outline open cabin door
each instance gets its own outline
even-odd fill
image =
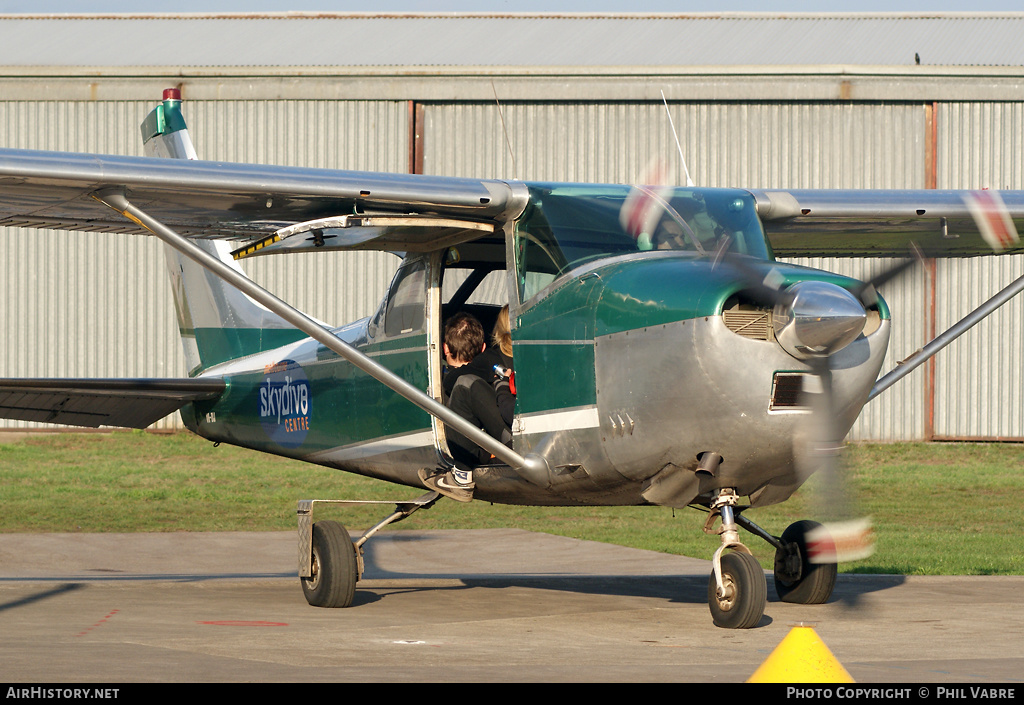
[[[499,230],[493,223],[454,218],[412,214],[353,214],[322,218],[282,228],[270,236],[249,243],[233,252],[236,259],[275,254],[337,250],[382,250],[405,255],[381,309],[369,324],[369,337],[384,344],[422,332],[426,333],[426,393],[435,401],[443,404],[443,322],[456,310],[479,299],[467,300],[480,281],[474,278],[469,286],[463,286],[469,274],[480,268],[462,257],[463,251],[470,251],[478,260],[480,251],[486,252],[483,275],[494,269],[504,278],[504,246]],[[487,331],[492,330],[497,310],[509,300],[503,286],[501,294],[487,297],[501,303],[486,303],[475,312]],[[443,426],[436,416],[430,415],[435,448],[442,463],[451,461]],[[407,379],[414,379],[423,373],[407,369],[402,375]],[[390,357],[393,350],[380,350],[379,354]],[[456,270],[446,277],[450,266]]]
[[[427,298],[428,332],[428,348],[430,352],[430,395],[445,404],[442,384],[445,362],[443,352],[444,325],[450,317],[461,311],[469,312],[479,320],[484,330],[487,346],[492,345],[493,331],[500,309],[510,301],[509,278],[506,266],[506,250],[504,240],[499,233],[449,247],[432,255],[430,285]],[[450,461],[451,457],[445,439],[443,425],[435,417],[432,422],[436,448],[443,458]]]
[[[443,335],[444,319],[442,313],[442,264],[448,250],[440,250],[432,253],[429,262],[426,303],[427,332],[428,370],[429,381],[428,394],[436,401],[446,405],[443,392],[442,381],[444,370]],[[431,424],[435,448],[442,463],[454,467],[454,462],[448,449],[444,426],[436,416],[431,416]]]

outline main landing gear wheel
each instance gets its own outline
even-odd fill
[[[708,589],[708,599],[711,612],[715,626],[732,629],[748,629],[757,625],[764,614],[767,590],[764,573],[758,561],[751,555],[746,553],[730,552],[721,556],[722,581],[724,590],[720,595],[714,573],[710,577]]]
[[[302,589],[308,603],[313,606],[334,608],[350,606],[354,598],[358,569],[355,548],[345,527],[338,522],[330,521],[315,522],[312,529],[312,559],[311,564],[312,574],[311,578],[301,578]]]
[[[816,522],[804,520],[793,523],[783,533],[781,537],[782,547],[776,549],[774,575],[774,580],[776,591],[781,601],[800,604],[823,604],[831,597],[837,578],[837,563],[818,564],[809,562],[806,538],[807,533],[821,526]]]

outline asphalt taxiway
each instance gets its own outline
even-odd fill
[[[708,561],[509,529],[423,532],[398,530],[368,542],[365,573],[352,608],[331,611],[307,606],[296,576],[297,542],[295,533],[0,534],[0,683],[273,682],[388,682],[433,681],[514,682],[600,681],[745,682],[798,623],[809,624],[850,675],[860,683],[951,683],[1024,685],[1024,577],[840,576],[834,598],[824,606],[802,606],[777,602],[769,575],[769,601],[763,621],[755,629],[736,631],[713,627],[707,605]]]

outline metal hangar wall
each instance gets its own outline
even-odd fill
[[[833,64],[822,49],[817,63],[756,64],[672,64],[658,53],[646,63],[577,65],[455,65],[168,65],[168,60],[129,56],[123,65],[95,67],[72,62],[31,65],[0,57],[0,143],[4,147],[141,155],[138,125],[167,86],[181,87],[186,117],[202,159],[536,180],[633,182],[654,158],[678,159],[663,93],[691,175],[699,185],[763,188],[1024,188],[1024,60],[1011,56],[1007,65],[923,64]],[[185,372],[161,247],[153,238],[9,229],[0,233],[4,306],[0,308],[0,377],[180,376]],[[938,439],[1024,440],[1023,303],[1016,299],[866,407],[849,438],[874,441]],[[1024,257],[942,260],[883,290],[895,320],[886,371],[1024,272]],[[259,283],[320,320],[336,325],[372,314],[398,262],[392,254],[327,254],[306,257],[263,257],[243,264]],[[863,278],[886,264],[881,260],[842,258],[799,262]],[[120,31],[143,18],[89,19],[92,41]],[[48,19],[14,21],[0,16],[0,34],[53,31]],[[194,28],[224,28],[226,18],[181,18]],[[678,26],[683,17],[650,17],[648,27]],[[402,28],[423,30],[437,20],[424,15]],[[1023,15],[1006,19],[1007,32],[1024,24]],[[906,18],[888,17],[882,25],[895,30]],[[180,426],[176,415],[159,422],[161,429]],[[530,17],[538,29],[555,18]],[[602,51],[599,45],[579,50],[584,57]],[[8,420],[3,428],[30,426]],[[262,31],[261,23],[237,26]]]

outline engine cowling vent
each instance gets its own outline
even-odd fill
[[[776,372],[773,378],[772,392],[769,407],[769,411],[811,411],[811,402],[807,395],[820,385],[813,376],[799,372]]]
[[[729,309],[723,311],[723,320],[727,328],[738,335],[750,339],[767,341],[773,339],[772,315],[770,310],[761,309],[737,305]]]

